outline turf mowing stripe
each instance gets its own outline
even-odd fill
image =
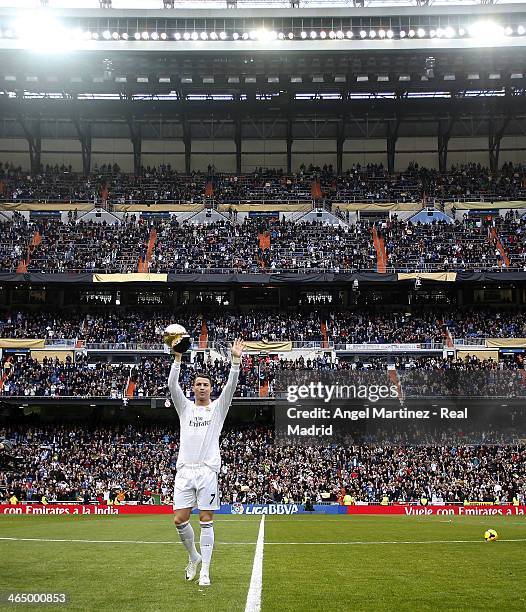
[[[395,545],[404,544],[409,545],[414,544],[418,545],[437,544],[474,544],[487,543],[482,539],[480,540],[439,540],[417,541],[351,541],[325,542],[321,541],[315,542],[264,542],[265,545],[341,545]],[[145,541],[123,540],[98,540],[76,539],[31,538],[7,537],[0,537],[0,541],[15,541],[73,543],[93,543],[98,544],[111,543],[140,544],[152,544],[179,545],[183,542],[177,541]],[[219,545],[259,545],[259,538],[257,542],[215,542]],[[499,538],[498,542],[526,542],[526,538],[509,539]],[[260,524],[260,533],[261,531],[261,522]]]
[[[260,523],[254,559],[250,584],[246,603],[245,612],[260,612],[261,608],[262,577],[263,567],[264,537],[264,529],[265,515],[262,515]]]

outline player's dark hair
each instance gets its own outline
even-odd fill
[[[200,371],[198,372],[197,372],[194,378],[194,385],[197,378],[203,378],[208,379],[209,383],[210,381],[210,386],[212,386],[212,381],[211,377],[208,373]]]

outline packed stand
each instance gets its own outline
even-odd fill
[[[307,271],[313,270],[324,270],[336,273],[345,271],[366,270],[376,270],[377,256],[372,239],[372,226],[366,222],[359,222],[355,224],[330,226],[315,222],[284,222],[270,225],[268,231],[271,247],[260,254],[265,267],[272,271],[277,269]]]
[[[112,224],[79,221],[64,222],[53,220],[42,220],[37,226],[42,241],[34,251],[28,266],[28,271],[61,272],[75,271],[88,272],[137,272],[140,258],[145,256],[150,234],[150,227],[142,221],[136,222],[135,216],[131,216],[118,223]]]
[[[96,312],[29,310],[0,311],[0,338],[76,339],[85,343],[106,343],[117,349],[125,344],[161,345],[164,328],[176,321],[184,325],[197,347],[203,331],[207,341],[225,344],[240,336],[247,341],[281,341],[320,342],[324,340],[322,325],[326,325],[327,339],[335,344],[442,343],[448,333],[455,338],[526,338],[526,312],[523,308],[495,309],[489,308],[448,310],[410,309],[386,311],[360,308],[348,309],[250,309],[244,310],[204,306],[198,309],[182,308],[147,310],[124,309]]]
[[[249,221],[239,224],[233,224],[226,220],[201,225],[180,223],[177,219],[173,218],[169,221],[160,222],[157,226],[157,244],[152,256],[150,272],[198,273],[231,270],[242,272],[258,272],[261,266],[259,259],[260,252],[256,225]]]
[[[259,426],[227,428],[221,438],[222,467],[220,473],[220,486],[223,503],[302,503],[308,498],[315,503],[341,501],[344,492],[351,494],[355,502],[379,503],[385,495],[391,503],[418,502],[423,495],[433,503],[462,503],[466,500],[511,503],[515,497],[524,502],[526,482],[526,447],[522,445],[505,446],[465,445],[416,446],[337,445],[303,446],[276,443],[271,428]],[[0,430],[0,434],[14,441],[16,451],[22,458],[16,471],[0,468],[0,485],[6,500],[14,494],[18,500],[39,502],[44,494],[48,502],[61,501],[105,502],[120,493],[123,502],[148,503],[154,495],[160,495],[162,502],[171,504],[179,443],[176,425],[100,425],[90,430],[78,425],[31,425],[13,424]]]
[[[27,223],[19,214],[9,221],[0,222],[0,270],[14,272],[21,260],[27,257],[29,243],[38,236],[27,266],[29,272],[100,272],[115,273],[138,272],[140,260],[144,260],[152,230],[156,231],[156,239],[148,269],[152,273],[168,272],[197,274],[231,272],[245,273],[316,272],[344,273],[377,270],[378,258],[373,239],[373,225],[367,222],[329,224],[318,221],[264,221],[247,218],[239,223],[228,220],[199,224],[181,222],[174,216],[167,220],[147,221],[130,216],[113,224],[78,220],[71,214],[67,223],[50,217]],[[511,267],[524,266],[526,262],[523,234],[525,222],[517,219],[494,223],[469,218],[452,222],[438,221],[426,224],[398,220],[395,214],[394,219],[376,223],[378,235],[384,238],[388,269],[403,270],[501,270],[507,266],[507,255]],[[500,229],[505,255],[501,254],[493,232]]]
[[[520,217],[518,211],[508,211],[504,217],[497,220],[496,227],[497,232],[503,247],[509,259],[509,263],[510,267],[524,269],[526,265],[526,219]]]
[[[494,175],[487,167],[474,163],[455,165],[446,173],[441,173],[434,169],[428,169],[413,162],[401,173],[390,174],[382,164],[353,165],[351,169],[339,176],[330,176],[322,186],[328,200],[335,202],[359,202],[363,201],[380,202],[423,202],[441,205],[447,202],[478,201],[519,200],[526,200],[526,166],[504,163],[499,174]]]
[[[509,397],[526,396],[526,387],[523,366],[517,362],[496,361],[491,359],[481,360],[474,355],[468,358],[455,360],[436,357],[399,357],[394,360],[383,357],[363,357],[353,360],[323,356],[286,358],[262,357],[247,354],[243,357],[236,397],[276,397],[276,379],[287,380],[292,376],[295,383],[312,380],[312,373],[334,375],[342,372],[361,384],[377,384],[380,376],[382,384],[390,384],[389,370],[396,369],[408,395],[420,397],[422,388],[432,394],[459,395],[469,390],[471,395],[478,396],[482,387],[480,381],[487,383],[484,393],[490,396]],[[46,356],[41,362],[32,358],[14,359],[10,356],[4,359],[0,379],[0,397],[76,397],[80,398],[101,397],[113,399],[169,398],[167,382],[171,364],[170,356],[157,357],[153,356],[143,357],[136,363],[124,363],[100,361],[78,352],[74,360],[69,355],[64,361]],[[205,371],[212,377],[212,395],[217,398],[228,377],[230,366],[228,361],[200,353],[192,363],[183,362],[180,378],[181,386],[188,397],[193,397],[192,385],[197,372]],[[449,372],[457,373],[453,387]]]
[[[493,174],[487,167],[472,163],[455,166],[445,173],[423,167],[413,161],[404,172],[390,174],[382,164],[354,165],[341,175],[337,175],[332,165],[300,167],[297,172],[287,174],[281,170],[258,168],[251,173],[239,175],[217,173],[211,165],[206,172],[193,172],[189,177],[179,173],[168,164],[142,167],[138,176],[122,172],[117,164],[96,166],[88,177],[73,172],[71,166],[44,166],[39,173],[33,174],[11,164],[0,164],[0,200],[9,201],[56,202],[108,202],[114,204],[147,203],[202,203],[208,198],[220,203],[233,204],[252,202],[310,202],[315,198],[330,202],[436,202],[514,200],[526,200],[525,169],[523,165],[504,164],[498,174]],[[319,191],[312,192],[312,184],[319,186]]]
[[[50,398],[71,397],[83,398],[138,399],[149,397],[168,398],[167,382],[171,364],[169,357],[144,357],[137,363],[118,363],[90,360],[87,355],[77,354],[74,360],[68,355],[63,362],[57,358],[44,357],[41,361],[30,357],[16,360],[9,356],[3,361],[0,388],[0,396],[11,397],[46,397]],[[205,370],[212,378],[212,389],[214,396],[218,396],[228,377],[230,367],[227,361],[209,358],[204,362],[197,360],[192,364],[184,362],[181,370],[180,381],[181,386],[189,396],[193,396],[192,384],[197,371]],[[240,397],[254,397],[259,395],[258,370],[250,357],[244,357],[236,393]]]
[[[26,220],[24,216],[16,211],[10,220],[0,218],[0,270],[5,271],[15,271],[22,260],[26,259],[28,252],[28,248],[35,230],[34,224]]]
[[[489,227],[476,219],[451,222],[437,221],[430,224],[413,223],[394,219],[383,223],[380,232],[385,241],[388,267],[398,270],[437,270],[444,271],[500,269],[504,266],[504,260],[492,239]]]

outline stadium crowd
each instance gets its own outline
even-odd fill
[[[139,363],[113,363],[91,360],[85,355],[78,355],[74,360],[68,355],[63,362],[57,358],[44,357],[41,361],[28,357],[22,360],[5,359],[3,366],[4,375],[0,389],[0,396],[31,397],[77,397],[81,398],[100,397],[114,399],[156,397],[168,397],[167,381],[171,363],[168,358],[152,357],[142,358]],[[217,395],[228,376],[229,366],[223,361],[217,359],[203,364],[198,361],[192,364],[185,363],[181,373],[180,384],[188,395],[193,395],[191,387],[196,372],[206,365],[206,371],[212,378],[213,392]],[[259,395],[258,372],[249,358],[246,358],[240,376],[236,394],[240,397],[252,397]]]
[[[474,355],[463,359],[400,356],[393,360],[382,357],[363,357],[354,361],[338,358],[331,359],[325,355],[291,358],[263,357],[244,355],[236,393],[236,397],[273,397],[289,383],[300,384],[303,380],[311,382],[313,370],[318,377],[322,374],[335,382],[352,380],[360,384],[392,384],[388,369],[395,369],[405,397],[419,397],[423,394],[433,394],[451,397],[462,395],[498,397],[526,397],[526,379],[518,363],[478,358]],[[3,373],[0,385],[0,396],[23,397],[65,397],[122,399],[168,398],[167,381],[171,363],[170,357],[142,357],[139,361],[130,363],[113,363],[91,359],[86,355],[78,354],[74,360],[68,355],[64,361],[46,356],[40,361],[30,357],[18,359],[7,357],[3,363]],[[193,397],[192,385],[197,372],[204,371],[212,377],[212,396],[217,397],[228,376],[230,367],[228,361],[199,352],[194,362],[183,362],[180,378],[181,386],[188,397]],[[345,379],[339,377],[339,373],[346,373]]]
[[[474,220],[469,220],[450,222],[437,222],[430,224],[416,224],[397,220],[386,222],[382,234],[385,240],[388,266],[397,269],[420,269],[432,267],[441,270],[466,270],[478,265],[484,268],[498,268],[503,266],[502,256],[492,241],[488,239],[488,229]]]
[[[471,163],[453,166],[445,174],[413,162],[402,172],[390,174],[382,164],[354,165],[339,176],[332,165],[300,167],[297,172],[286,174],[282,170],[257,168],[252,173],[237,175],[217,173],[211,165],[206,172],[193,172],[189,177],[179,173],[168,164],[142,167],[139,176],[123,173],[117,164],[96,166],[88,177],[73,171],[72,166],[43,166],[39,173],[33,174],[8,163],[0,164],[0,201],[85,202],[122,204],[126,203],[203,202],[207,197],[219,203],[238,203],[268,201],[283,202],[309,202],[316,198],[331,202],[376,201],[403,202],[438,201],[490,201],[502,199],[517,200],[526,199],[525,166],[505,163],[496,175],[480,164]],[[313,183],[319,187],[313,191]]]
[[[57,218],[42,218],[28,221],[17,212],[12,219],[0,222],[0,271],[15,271],[22,260],[26,261],[28,272],[138,272],[140,261],[145,260],[150,237],[154,234],[154,242],[148,266],[150,272],[198,273],[230,271],[242,272],[327,271],[335,273],[377,269],[378,257],[373,237],[373,227],[384,238],[388,269],[400,270],[497,270],[507,266],[522,267],[526,264],[526,250],[523,240],[526,222],[515,215],[508,215],[493,224],[470,218],[448,222],[436,221],[430,224],[394,219],[373,224],[363,221],[333,225],[319,221],[264,220],[247,218],[238,223],[227,219],[199,224],[179,220],[174,216],[169,219],[147,220],[131,215],[112,223],[79,220],[73,211],[65,222]],[[494,229],[501,233],[502,253],[492,233]]]
[[[236,336],[251,341],[332,341],[336,344],[387,343],[420,343],[443,342],[446,333],[457,338],[526,338],[526,311],[516,308],[505,309],[491,308],[446,310],[413,308],[409,309],[374,310],[361,308],[345,309],[270,309],[261,310],[203,306],[198,309],[182,308],[150,310],[114,309],[97,312],[26,310],[0,311],[0,338],[76,339],[84,343],[109,343],[116,346],[127,343],[161,344],[164,328],[176,320],[184,325],[197,346],[201,337],[210,342],[227,342]]]
[[[345,490],[358,502],[380,502],[385,495],[392,502],[418,502],[423,495],[433,502],[494,501],[511,502],[515,496],[523,500],[526,493],[526,446],[457,445],[423,446],[330,445],[308,446],[277,443],[270,428],[259,426],[227,428],[221,438],[222,465],[220,476],[223,503],[301,503],[308,497],[314,502],[337,501]],[[178,431],[174,425],[101,425],[90,430],[75,424],[23,425],[12,424],[0,430],[0,434],[15,442],[16,452],[24,457],[16,472],[0,467],[0,485],[8,499],[13,493],[18,500],[40,501],[44,495],[48,502],[63,500],[98,501],[102,503],[118,494],[124,503],[132,501],[146,503],[157,493],[166,504],[171,502],[178,449]]]

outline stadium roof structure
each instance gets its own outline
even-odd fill
[[[192,138],[234,139],[240,154],[242,138],[287,139],[314,137],[337,140],[339,166],[344,138],[382,137],[387,139],[389,167],[393,166],[396,140],[400,135],[439,137],[440,165],[444,166],[450,136],[488,136],[491,165],[497,167],[500,138],[505,134],[526,134],[526,4],[497,5],[398,6],[327,8],[196,9],[156,10],[41,9],[37,10],[0,9],[0,111],[4,120],[0,137],[25,137],[36,141],[52,125],[53,134],[68,137],[127,136],[134,140],[159,137],[159,124],[170,137],[183,139],[189,149]]]

